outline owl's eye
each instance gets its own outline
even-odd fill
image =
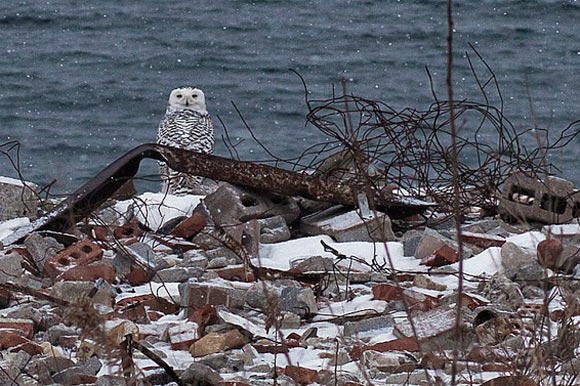
[[[179,99],[182,98],[182,94],[178,94],[175,96]]]
[[[193,94],[192,96],[193,98],[197,98],[199,96],[197,94]]]

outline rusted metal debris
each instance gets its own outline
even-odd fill
[[[240,161],[154,144],[143,144],[131,150],[112,163],[46,215],[2,240],[2,244],[9,245],[22,239],[31,232],[38,230],[64,231],[83,219],[100,206],[129,180],[136,175],[141,161],[146,158],[154,159],[166,162],[172,169],[239,185],[289,196],[301,196],[309,199],[352,206],[357,206],[357,195],[368,190],[363,184],[347,183],[335,177],[294,172],[262,164]],[[376,192],[370,199],[378,210],[384,211],[394,218],[401,218],[422,212],[434,204],[414,199],[407,199]]]

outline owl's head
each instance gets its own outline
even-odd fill
[[[184,86],[172,90],[169,97],[167,109],[167,113],[184,110],[192,110],[203,114],[207,113],[204,93],[199,89],[192,86]]]

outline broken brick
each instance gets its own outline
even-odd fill
[[[207,220],[204,214],[200,211],[196,210],[191,216],[180,223],[175,227],[171,233],[171,235],[176,237],[180,237],[184,239],[189,240],[202,230],[207,224]]]
[[[112,283],[115,279],[115,269],[111,265],[103,263],[95,263],[97,264],[82,265],[74,266],[64,272],[57,277],[56,281],[64,280],[65,281],[94,281],[100,278]]]
[[[538,261],[543,267],[548,268],[554,271],[558,270],[560,267],[559,261],[563,251],[563,247],[562,243],[557,240],[553,239],[547,239],[540,242],[537,246],[537,257]]]
[[[2,330],[0,333],[0,349],[11,348],[11,352],[15,352],[23,350],[24,351],[31,355],[35,355],[43,353],[42,347],[36,343],[14,332],[6,330]]]
[[[298,366],[294,366],[288,365],[283,369],[283,373],[287,376],[291,378],[296,382],[300,384],[304,384],[306,385],[318,382],[319,379],[317,371]]]
[[[214,324],[219,321],[217,313],[214,306],[210,304],[207,304],[191,313],[188,319],[198,324],[198,332],[200,336],[201,336],[206,326]]]
[[[451,247],[447,245],[444,245],[439,248],[431,255],[421,260],[420,265],[424,265],[432,267],[438,267],[451,264],[457,262],[458,258],[458,254],[456,250]]]
[[[23,336],[29,339],[33,337],[34,333],[34,324],[32,320],[28,319],[3,318],[2,318],[0,318],[0,329],[5,330],[16,330],[21,332]]]
[[[43,270],[48,276],[54,279],[61,274],[75,266],[84,265],[94,262],[100,259],[103,253],[100,246],[86,238],[70,246],[46,260]]]
[[[133,221],[126,224],[122,226],[115,228],[113,232],[113,236],[117,239],[121,239],[130,238],[136,237],[137,238],[143,234],[143,233],[139,226],[137,222]]]
[[[252,282],[256,281],[254,274],[248,271],[244,265],[239,265],[237,266],[232,266],[218,269],[214,269],[213,272],[217,273],[221,278],[232,281]]]
[[[413,337],[406,337],[378,343],[372,345],[356,346],[351,350],[350,355],[352,359],[358,360],[361,356],[364,351],[371,350],[380,352],[395,351],[404,351],[415,352],[420,350],[417,343],[417,339]]]
[[[372,288],[374,300],[397,301],[402,301],[402,294],[404,294],[405,298],[409,305],[411,310],[417,310],[426,311],[438,306],[439,302],[437,298],[407,289],[398,288],[395,286],[388,284],[381,284],[375,286]]]
[[[512,375],[508,376],[502,376],[492,379],[481,384],[481,386],[538,386],[538,384],[530,378],[526,376],[522,375]]]

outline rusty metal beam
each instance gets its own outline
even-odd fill
[[[366,186],[349,184],[335,178],[290,171],[266,165],[234,160],[155,144],[143,144],[131,150],[112,163],[72,194],[48,214],[0,241],[4,245],[9,245],[22,239],[35,230],[44,230],[65,231],[94,211],[125,183],[136,175],[141,161],[146,157],[166,162],[172,169],[239,185],[289,196],[301,196],[309,199],[353,206],[357,206],[357,194],[366,191]],[[401,217],[421,212],[433,204],[414,200],[405,200],[391,196],[384,197],[375,192],[374,201],[378,209],[383,210],[393,217]]]

